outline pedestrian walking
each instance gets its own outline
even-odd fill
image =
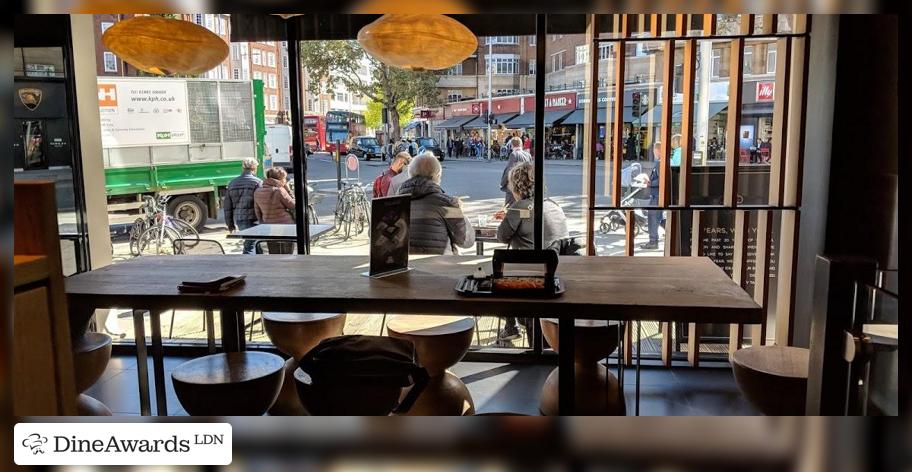
[[[509,189],[509,175],[511,170],[517,165],[523,163],[532,163],[532,156],[522,148],[522,143],[520,138],[514,138],[511,142],[512,151],[510,155],[506,166],[502,174],[500,188],[505,194],[505,204],[508,206],[514,202],[515,198],[513,194]]]
[[[262,181],[255,174],[258,167],[258,161],[253,158],[245,158],[242,162],[242,174],[229,182],[223,204],[225,219],[229,232],[233,233],[239,229],[243,230],[256,225],[257,218],[254,206],[254,192],[261,187]],[[255,241],[251,240],[245,240],[243,246],[243,254],[253,254]]]

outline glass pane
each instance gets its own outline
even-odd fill
[[[729,86],[730,41],[716,41],[706,40],[697,42],[695,81],[693,102],[694,144],[692,179],[689,191],[692,205],[720,204],[724,193],[724,170],[725,166]]]

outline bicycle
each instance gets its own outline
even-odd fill
[[[193,226],[178,218],[167,215],[167,202],[171,196],[161,196],[158,200],[151,196],[144,196],[144,216],[136,220],[130,230],[130,252],[133,256],[148,255],[173,254],[175,241],[182,240],[180,246],[193,247],[199,239],[199,234]]]
[[[366,196],[365,189],[360,183],[352,184],[345,182],[339,196],[334,213],[334,224],[338,233],[344,226],[345,239],[351,238],[353,226],[355,230],[354,235],[360,234],[364,229],[370,225],[370,207],[369,202]]]

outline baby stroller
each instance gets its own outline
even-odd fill
[[[621,207],[630,207],[634,205],[634,201],[636,196],[645,186],[636,182],[633,178],[642,173],[642,168],[639,163],[635,163],[622,170],[621,184],[622,188],[623,196],[621,200]],[[600,231],[603,235],[626,227],[626,212],[618,209],[613,209],[600,219]],[[647,232],[647,228],[648,222],[645,210],[639,208],[634,210],[634,238],[638,235],[640,231]]]

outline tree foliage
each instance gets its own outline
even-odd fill
[[[368,102],[365,118],[367,126],[371,128],[380,128],[382,125],[382,110],[384,106],[382,103],[372,100]],[[409,101],[402,101],[398,107],[399,121],[399,126],[403,127],[410,121],[411,113],[415,103]]]
[[[363,96],[390,110],[390,121],[392,125],[391,137],[397,140],[400,134],[400,115],[404,114],[410,118],[411,105],[418,102],[433,106],[439,105],[439,96],[436,88],[437,76],[429,71],[417,72],[400,69],[386,65],[366,53],[356,41],[348,40],[328,40],[326,41],[303,41],[301,45],[301,60],[311,79],[308,84],[308,89],[312,93],[334,92],[335,87],[341,84],[349,91]],[[367,66],[367,74],[358,74]]]

